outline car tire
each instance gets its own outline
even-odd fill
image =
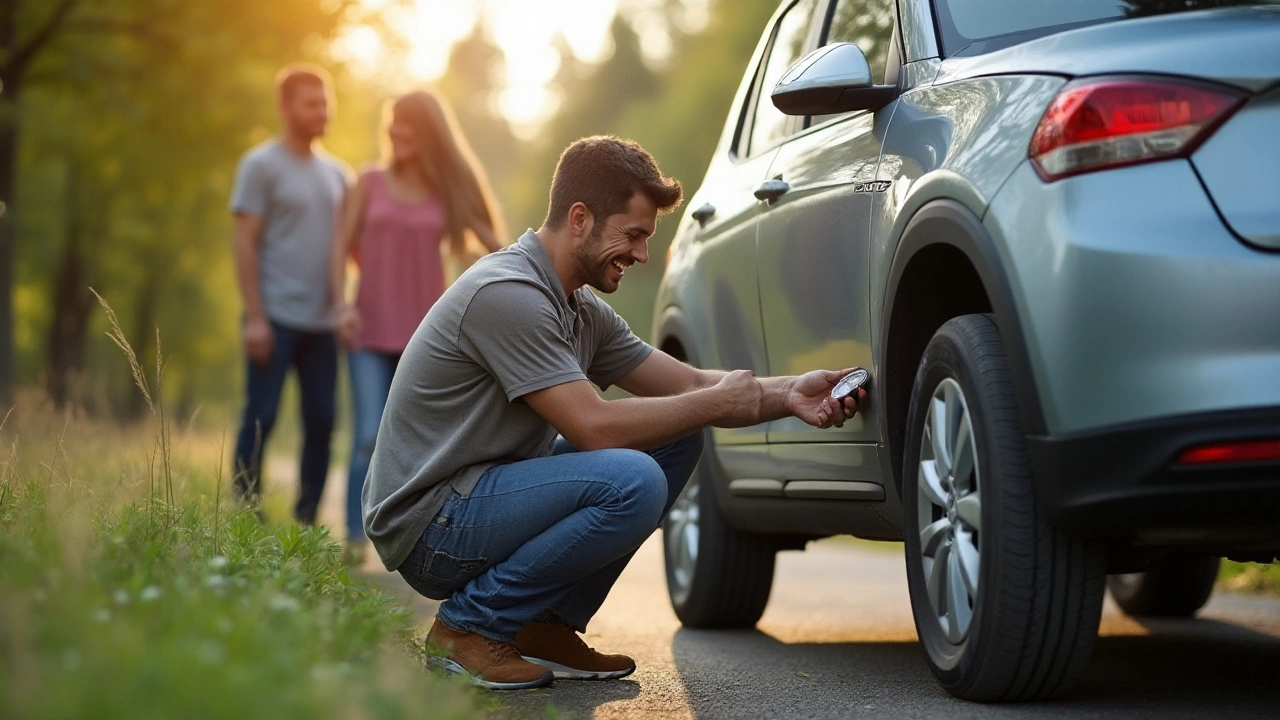
[[[998,327],[990,315],[966,315],[946,322],[927,344],[915,378],[909,414],[902,485],[907,573],[915,623],[930,668],[948,693],[964,699],[983,702],[1040,700],[1061,696],[1074,688],[1087,666],[1097,634],[1104,592],[1105,554],[1101,544],[1056,533],[1038,509],[1020,416],[1006,353]]]
[[[706,450],[687,486],[663,522],[663,543],[668,592],[674,611],[684,626],[694,628],[752,628],[762,615],[769,598],[775,566],[776,544],[770,536],[741,532],[728,526],[717,504],[711,481],[712,445],[709,430],[707,434]]]
[[[1219,571],[1220,558],[1214,557],[1204,558],[1170,557],[1153,562],[1146,572],[1109,576],[1108,586],[1114,600],[1127,615],[1135,617],[1191,617],[1208,601]]]

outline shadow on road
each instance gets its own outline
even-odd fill
[[[987,706],[955,700],[939,687],[926,666],[918,642],[784,643],[760,631],[701,631],[680,629],[673,636],[673,657],[694,713],[701,718],[745,716],[777,717],[921,716],[934,717],[1048,717],[1275,718],[1280,712],[1280,639],[1231,624],[1206,620],[1146,622],[1147,635],[1099,638],[1089,671],[1077,691],[1061,701],[1031,704]]]

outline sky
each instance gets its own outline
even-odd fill
[[[578,59],[595,63],[612,53],[608,30],[616,13],[624,12],[640,35],[642,49],[648,59],[660,63],[670,50],[669,22],[694,31],[706,23],[708,0],[684,0],[680,17],[670,17],[664,0],[360,0],[365,7],[384,14],[407,54],[403,63],[390,63],[387,45],[379,31],[367,26],[354,26],[336,43],[335,54],[350,62],[356,72],[377,77],[396,91],[438,78],[444,70],[452,44],[470,34],[476,22],[483,19],[506,58],[507,78],[499,99],[499,110],[521,134],[531,134],[554,113],[558,99],[548,88],[561,62],[553,42],[558,35],[563,37]]]

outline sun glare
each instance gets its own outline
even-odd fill
[[[377,30],[359,25],[348,30],[335,46],[335,55],[363,76],[376,77],[392,90],[435,80],[445,71],[452,46],[471,32],[477,22],[484,22],[506,61],[504,83],[498,98],[499,109],[521,135],[531,135],[555,111],[558,99],[548,88],[560,67],[560,56],[556,49],[557,38],[562,38],[577,58],[587,62],[597,61],[609,52],[609,26],[618,9],[619,0],[413,0],[397,3],[390,0],[362,0],[365,7],[385,14],[387,26],[398,36],[395,42],[403,46],[403,54],[393,63],[386,42]],[[621,0],[625,2],[645,4],[645,0]]]

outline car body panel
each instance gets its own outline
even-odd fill
[[[939,199],[955,200],[981,219],[991,198],[1025,158],[1030,138],[1044,110],[1066,80],[1050,76],[1000,76],[925,87],[905,94],[899,99],[884,142],[877,179],[893,183],[875,205],[872,223],[870,303],[873,327],[880,327],[886,320],[884,311],[888,294],[896,289],[888,287],[889,270],[907,225],[922,206]],[[949,116],[961,109],[969,116],[959,121]],[[885,348],[876,347],[877,364],[883,361]]]
[[[1203,78],[1258,93],[1275,83],[1280,70],[1280,7],[1237,7],[1110,22],[1048,36],[975,57],[951,57],[944,61],[936,82],[945,83],[972,77],[1008,74],[1053,74],[1070,77],[1115,73],[1172,75]]]
[[[1280,131],[1280,86],[1254,98],[1234,115],[1205,142],[1192,156],[1192,162],[1216,205],[1231,228],[1245,240],[1258,246],[1275,250],[1280,248],[1280,143],[1275,139]],[[1280,46],[1280,32],[1275,41]]]
[[[872,367],[871,335],[866,302],[868,294],[868,263],[867,232],[874,195],[869,185],[875,178],[880,142],[889,115],[866,112],[820,125],[790,139],[775,157],[768,176],[782,178],[791,188],[775,202],[765,205],[758,223],[757,252],[761,305],[771,374],[797,375],[816,368]],[[769,423],[768,442],[876,442],[881,438],[875,422],[858,415],[840,429],[816,429],[793,417]]]
[[[1221,223],[1188,161],[1176,159],[1044,183],[1026,161],[992,203],[984,221],[1008,270],[1049,434],[1061,434],[1162,417],[1225,409],[1280,405],[1280,255],[1264,253],[1241,244]],[[1010,235],[1034,229],[1036,234]]]

